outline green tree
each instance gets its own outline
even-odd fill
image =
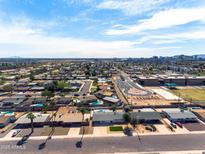
[[[36,117],[31,111],[30,114],[29,112],[26,116],[26,118],[30,119],[32,132],[34,131],[34,127],[33,122]]]
[[[48,90],[44,90],[42,93],[42,96],[53,97],[54,97],[54,93],[53,92]]]
[[[84,120],[84,115],[86,112],[86,108],[82,107],[80,110],[81,113],[83,117],[82,119],[82,123]]]
[[[33,74],[30,74],[29,77],[32,82],[35,78]]]
[[[128,125],[131,121],[131,118],[129,113],[124,113],[123,116],[124,121],[127,123],[127,128],[128,126]]]
[[[3,85],[3,90],[7,92],[11,92],[9,93],[12,94],[13,88],[13,86],[11,85],[5,85],[4,87]]]
[[[132,110],[132,106],[130,105],[125,105],[124,107],[124,111],[127,113],[131,111]]]
[[[115,112],[117,108],[116,105],[114,105],[112,106],[112,110],[115,114],[117,112]]]

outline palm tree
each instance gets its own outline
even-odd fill
[[[31,126],[32,132],[33,134],[34,128],[33,122],[36,117],[32,112],[31,112],[27,114],[26,117],[26,118],[30,119],[31,123]]]
[[[56,114],[54,116],[54,111],[56,103],[52,100],[50,103],[50,104],[52,111],[52,131],[54,131],[54,121]]]
[[[83,123],[84,119],[84,115],[86,111],[86,109],[84,107],[80,109],[80,111],[83,117],[82,120]]]
[[[124,110],[127,114],[130,110],[131,111],[132,106],[130,105],[125,105],[124,108]]]
[[[113,105],[112,107],[112,111],[115,113],[113,114],[117,113],[115,112],[117,108],[116,105]]]
[[[79,142],[80,146],[82,146],[83,134],[84,136],[85,130],[83,125],[84,117],[85,112],[86,114],[86,110],[83,106],[80,110],[81,113],[83,117],[82,118],[82,130],[83,128],[82,136]]]
[[[43,113],[47,113],[48,109],[48,104],[46,103],[44,104],[43,105]]]

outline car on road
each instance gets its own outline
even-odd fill
[[[183,126],[180,122],[176,122],[176,125],[181,128],[183,128]]]
[[[15,137],[21,130],[22,129],[18,129],[16,130],[12,133],[12,137]]]
[[[81,96],[78,94],[74,94],[74,96]]]
[[[172,123],[169,124],[174,128],[177,128],[177,125],[176,124],[172,122]]]

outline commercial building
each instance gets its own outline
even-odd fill
[[[173,83],[177,85],[178,86],[200,86],[205,85],[205,76],[193,76],[175,75],[160,75],[142,76],[140,75],[135,78],[136,82],[143,86],[164,86],[168,83]]]

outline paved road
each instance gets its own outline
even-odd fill
[[[17,142],[16,141],[8,142],[0,142],[0,153],[7,154],[24,154],[31,153],[29,154],[37,153],[48,154],[46,153],[53,154],[59,154],[63,153],[68,154],[85,154],[102,153],[125,152],[141,152],[166,151],[201,150],[205,150],[205,134],[194,134],[190,135],[175,135],[143,136],[142,135],[140,143],[137,137],[115,137],[93,138],[83,138],[83,144],[82,148],[76,148],[76,142],[80,140],[76,138],[74,139],[63,139],[49,140],[45,148],[41,150],[38,149],[39,145],[45,141],[41,140],[31,140],[27,142],[24,146],[20,148],[15,146]]]
[[[89,92],[90,87],[92,83],[92,81],[84,81],[84,84],[80,92],[79,91],[79,95],[85,95],[83,94],[87,95]]]
[[[129,104],[128,100],[126,99],[124,95],[121,91],[117,85],[116,78],[118,77],[114,77],[113,76],[112,81],[114,85],[115,90],[117,94],[117,95],[124,104]]]

